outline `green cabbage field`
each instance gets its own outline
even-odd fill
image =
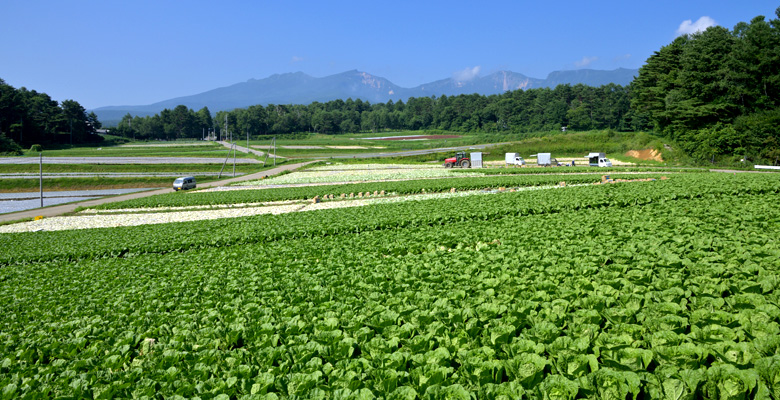
[[[670,179],[386,204],[289,214],[108,229],[0,234],[0,398],[403,399],[780,399],[780,174],[691,173],[670,175]],[[229,197],[187,195],[200,204],[223,204]],[[500,185],[515,178],[534,186],[544,178],[511,177],[490,178]],[[290,196],[281,189],[264,189],[264,199]],[[419,183],[393,183],[399,190],[413,192]],[[298,195],[317,195],[321,189],[294,189]],[[161,200],[166,204],[180,204],[184,195]],[[586,183],[593,177],[571,178]]]

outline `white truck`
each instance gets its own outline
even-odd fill
[[[552,164],[552,160],[551,153],[539,153],[537,154],[531,155],[531,157],[536,157],[537,159],[537,165],[540,166],[544,166],[557,165],[557,159],[555,163],[556,164]]]
[[[610,160],[606,158],[605,153],[601,152],[590,152],[586,157],[589,161],[589,166],[598,167],[611,167],[613,166]]]
[[[518,154],[520,153],[505,153],[505,159],[506,165],[508,165],[525,166],[526,164],[525,160]]]

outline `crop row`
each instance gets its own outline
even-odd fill
[[[534,167],[528,168],[509,167],[505,168],[491,168],[467,170],[457,169],[452,172],[457,174],[475,172],[492,175],[527,175],[550,174],[591,173],[607,174],[617,174],[629,172],[634,173],[665,173],[674,172],[697,173],[707,172],[710,170],[698,168],[683,168],[651,167],[623,167],[599,168],[583,166],[577,167],[566,167],[538,168]]]
[[[470,190],[505,187],[521,187],[551,185],[564,181],[568,184],[591,183],[600,181],[602,175],[568,175],[566,176],[513,176],[491,177],[449,178],[422,180],[373,182],[332,185],[244,190],[217,191],[185,193],[180,192],[100,205],[96,209],[152,208],[159,207],[177,207],[199,205],[213,205],[236,204],[306,199],[332,194],[337,197],[341,194],[381,191],[398,194],[410,194],[424,192],[443,192],[454,188],[458,190]],[[660,178],[661,175],[614,175],[613,178],[635,179],[644,178]]]
[[[0,359],[0,384],[6,397],[41,397],[360,398],[412,399],[597,398],[607,399],[766,398],[780,394],[780,303],[777,183],[759,177],[729,182],[709,177],[706,181],[663,182],[584,188],[581,207],[563,208],[577,198],[568,191],[548,191],[562,198],[555,209],[531,208],[518,193],[479,199],[483,214],[465,200],[408,203],[403,218],[390,218],[402,210],[374,207],[350,216],[357,229],[282,236],[272,241],[255,240],[242,246],[205,246],[180,252],[8,265],[0,270]],[[214,237],[230,237],[233,225],[197,225]],[[265,220],[256,218],[239,227],[266,229]],[[320,213],[323,224],[348,215]],[[438,221],[424,216],[439,208]],[[396,225],[417,218],[422,224]]]
[[[775,175],[758,175],[696,174],[675,177],[669,180],[567,188],[563,190],[505,193],[488,196],[418,201],[413,204],[386,204],[281,215],[264,215],[254,217],[143,226],[70,231],[0,234],[0,247],[5,249],[0,255],[0,263],[40,261],[64,258],[76,259],[98,257],[131,256],[136,254],[181,251],[193,248],[216,247],[303,237],[322,237],[341,233],[460,223],[471,221],[500,219],[505,217],[562,212],[581,209],[605,207],[624,207],[689,198],[707,197],[715,199],[723,197],[780,192],[780,179]]]

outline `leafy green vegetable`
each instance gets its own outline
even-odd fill
[[[392,398],[396,399],[473,398],[485,399],[552,398],[770,398],[778,395],[780,341],[778,337],[780,260],[778,177],[740,177],[701,174],[696,178],[617,186],[592,186],[550,191],[418,202],[296,215],[122,229],[1,235],[0,302],[0,391],[8,398],[141,398]]]

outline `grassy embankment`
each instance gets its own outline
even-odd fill
[[[552,132],[540,132],[508,135],[488,134],[468,134],[458,139],[448,139],[446,147],[462,146],[491,143],[506,143],[482,149],[484,161],[503,161],[505,153],[515,152],[526,158],[537,153],[552,153],[553,157],[562,158],[581,158],[591,152],[605,152],[609,158],[645,166],[686,165],[691,161],[673,143],[643,132],[616,132],[607,130],[570,133]],[[408,162],[442,162],[445,158],[453,156],[453,150],[416,156],[398,157],[386,157],[370,161],[391,163]],[[426,148],[425,141],[415,142],[381,141],[395,147],[382,150],[382,152],[401,151],[397,146],[408,146],[402,150],[414,150]],[[654,149],[664,161],[643,160],[626,155],[629,150]],[[350,161],[345,159],[338,162],[366,162],[362,160]],[[445,147],[434,145],[429,148]],[[443,144],[443,140],[438,140],[438,144]],[[377,150],[359,150],[364,152]]]

